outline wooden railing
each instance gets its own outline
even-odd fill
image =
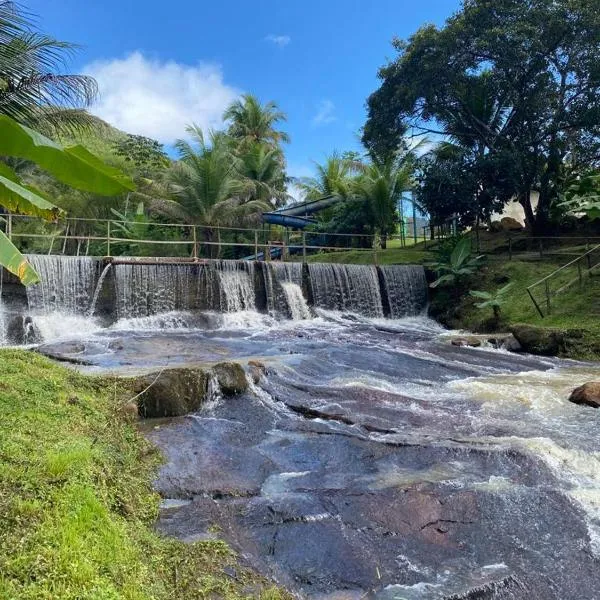
[[[528,287],[527,291],[537,311],[543,318],[552,312],[552,299],[559,294],[577,283],[583,285],[584,276],[591,277],[596,270],[600,271],[600,245],[597,245],[572,261],[562,266],[543,278]],[[535,296],[538,288],[542,288],[543,294],[542,300]],[[576,272],[576,276],[572,278],[573,272]],[[544,305],[545,313],[541,306]]]

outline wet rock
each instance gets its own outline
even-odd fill
[[[600,408],[600,382],[589,382],[575,389],[571,394],[568,400],[574,404],[590,406],[594,408]]]
[[[503,231],[522,231],[524,228],[522,224],[514,218],[510,217],[505,217],[501,219],[500,223]]]
[[[482,343],[481,339],[475,338],[454,338],[451,342],[452,346],[463,347],[481,347]]]
[[[250,373],[253,381],[256,384],[258,384],[264,375],[265,376],[267,373],[267,369],[265,365],[261,361],[255,360],[248,361],[248,365],[250,369]]]
[[[545,328],[528,325],[518,324],[511,328],[512,333],[525,352],[546,356],[556,356],[564,349],[565,339],[565,335],[564,331],[557,329]]]
[[[248,383],[244,369],[239,363],[231,362],[222,362],[214,366],[212,370],[218,381],[221,390],[224,395],[229,396],[240,394],[246,391],[248,387]]]
[[[7,336],[9,343],[19,345],[39,343],[42,339],[38,328],[36,327],[32,317],[23,315],[17,315],[9,320],[7,327]]]
[[[182,416],[198,410],[205,400],[208,381],[208,375],[205,370],[198,368],[176,368],[135,378],[132,384],[133,391],[139,395],[137,402],[140,415],[146,418],[154,418]]]

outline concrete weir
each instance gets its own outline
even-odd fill
[[[30,255],[29,259],[40,276],[40,283],[25,289],[14,276],[4,272],[2,276],[1,315],[6,341],[14,343],[24,343],[37,340],[34,327],[38,317],[58,314],[99,319],[105,326],[122,319],[149,317],[177,311],[229,313],[256,311],[280,319],[310,319],[312,308],[345,311],[371,317],[391,316],[398,318],[420,314],[426,306],[427,286],[423,268],[398,265],[381,268],[366,265],[312,264],[224,260],[152,259],[75,257],[48,255]]]

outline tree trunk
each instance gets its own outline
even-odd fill
[[[526,226],[529,231],[533,232],[535,225],[535,217],[531,203],[531,190],[527,190],[527,191],[523,193],[519,201],[524,210]]]

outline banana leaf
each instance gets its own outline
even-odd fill
[[[74,188],[104,196],[115,196],[135,189],[132,180],[118,170],[105,164],[82,146],[64,147],[39,133],[23,125],[4,115],[0,115],[0,155],[16,157],[32,161],[62,182]]]
[[[39,282],[39,277],[35,271],[25,258],[12,243],[4,233],[0,230],[0,264],[4,266],[8,271],[18,276],[24,285],[31,285]]]

